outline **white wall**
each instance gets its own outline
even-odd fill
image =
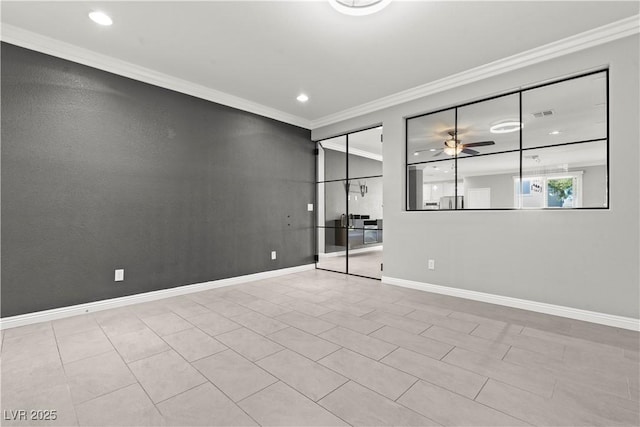
[[[639,317],[639,263],[640,257],[639,240],[639,140],[639,35],[629,37],[414,101],[314,130],[311,137],[316,140],[383,122],[385,250],[384,259],[386,276],[500,295],[635,318]],[[404,117],[455,105],[548,80],[574,74],[609,65],[610,74],[610,210],[566,211],[404,212],[405,142],[405,126]],[[436,270],[427,270],[428,258],[436,259]],[[539,268],[530,268],[533,261]]]

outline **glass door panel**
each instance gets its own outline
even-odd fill
[[[317,268],[346,273],[347,271],[346,255],[347,249],[347,218],[346,214],[344,180],[318,183],[319,199],[324,201],[324,208],[319,216],[324,217],[318,223],[318,255]]]
[[[348,243],[347,228],[348,224],[347,217],[347,200],[345,187],[347,174],[347,136],[342,136],[322,141],[317,144],[318,150],[318,180],[317,187],[318,195],[317,199],[319,203],[317,219],[317,268],[329,270],[343,273],[347,273],[347,255]]]
[[[351,180],[356,182],[356,186],[353,185],[349,196],[350,224],[348,230],[349,239],[348,262],[348,273],[378,279],[382,278],[381,263],[382,265],[383,231],[382,206],[382,176]]]
[[[347,135],[348,139],[348,190],[347,195],[348,217],[348,274],[380,279],[382,275],[382,218],[383,214],[382,191],[382,127],[377,127]]]
[[[321,269],[380,279],[382,263],[382,128],[378,127],[318,142],[318,172],[317,246],[318,256],[316,266]]]

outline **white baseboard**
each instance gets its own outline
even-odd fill
[[[640,331],[640,319],[620,316],[539,302],[462,289],[443,286],[408,280],[385,276],[382,276],[382,283],[440,294],[463,298],[542,313],[611,326],[636,331]]]
[[[8,317],[0,319],[0,329],[5,329],[23,326],[36,323],[48,321],[114,308],[172,297],[187,294],[228,286],[286,275],[315,269],[315,263],[299,266],[269,271],[223,279],[165,289],[116,298],[41,311]]]

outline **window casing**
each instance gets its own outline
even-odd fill
[[[609,132],[608,123],[608,70],[601,70],[445,109],[406,118],[406,211],[548,209],[609,209],[608,174]],[[531,193],[531,184],[535,179],[535,185],[541,184],[542,203],[532,203],[537,193]]]

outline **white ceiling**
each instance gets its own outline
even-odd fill
[[[25,30],[250,101],[279,111],[309,123],[339,112],[589,30],[638,14],[639,2],[551,1],[472,2],[452,1],[394,1],[380,13],[362,17],[345,16],[338,13],[325,0],[317,1],[248,1],[170,2],[164,1],[118,2],[2,1],[3,41],[10,29]],[[115,23],[110,27],[99,27],[87,18],[87,12],[98,9],[110,14]],[[311,98],[305,105],[294,99],[303,91]]]

